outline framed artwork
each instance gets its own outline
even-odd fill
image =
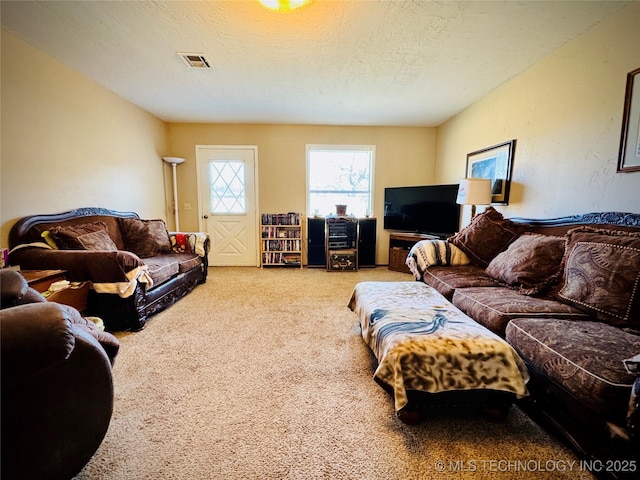
[[[623,172],[640,171],[640,68],[627,73],[627,77],[624,106],[622,127],[617,172]]]
[[[467,154],[466,174],[466,178],[486,178],[491,179],[492,189],[492,204],[508,205],[509,196],[514,150],[515,152],[516,139]]]

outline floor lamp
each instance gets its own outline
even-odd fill
[[[471,205],[471,218],[475,217],[476,209],[476,205],[489,205],[492,200],[491,180],[483,178],[464,178],[460,182],[456,203],[463,205]]]
[[[184,158],[176,157],[163,157],[162,160],[172,165],[173,181],[174,212],[175,218],[175,231],[180,231],[179,222],[178,197],[177,182],[177,171],[176,169],[177,165],[182,163],[186,160]]]

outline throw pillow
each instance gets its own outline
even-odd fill
[[[503,218],[502,214],[491,207],[487,207],[485,211],[477,215],[472,219],[471,223],[454,236],[447,240],[466,253],[471,262],[481,267],[486,268],[496,255],[506,249],[511,242],[519,235],[519,226],[512,221]]]
[[[118,251],[117,247],[109,235],[106,230],[101,230],[88,233],[78,236],[78,240],[82,245],[85,250]]]
[[[191,247],[189,241],[189,234],[183,233],[176,233],[171,236],[172,244],[172,248],[174,252],[179,253],[192,253]]]
[[[49,229],[49,235],[57,247],[61,249],[79,250],[96,249],[94,248],[86,248],[83,242],[84,236],[98,232],[103,232],[111,240],[107,232],[106,224],[102,222],[94,222],[85,224],[66,226],[57,226]],[[87,237],[87,245],[94,244],[95,240],[93,242]],[[114,243],[113,247],[117,250]]]
[[[132,218],[120,218],[119,220],[125,248],[142,258],[154,256],[163,253],[167,253],[171,252],[171,241],[164,220],[144,220]]]
[[[567,232],[567,243],[563,260],[563,275],[560,289],[556,295],[559,300],[569,303],[589,313],[600,320],[619,327],[640,327],[640,233],[611,231],[589,227],[578,227]]]
[[[486,273],[493,278],[517,289],[525,295],[535,295],[540,293],[554,281],[559,275],[565,247],[565,239],[561,237],[529,233],[525,233],[510,244],[506,251],[500,253],[491,261],[486,269]]]
[[[49,230],[46,230],[41,233],[41,237],[44,239],[48,246],[52,248],[53,249],[58,249],[58,247]]]

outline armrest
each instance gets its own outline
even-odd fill
[[[200,257],[206,257],[210,249],[210,236],[205,232],[171,232],[169,233],[173,250],[178,253],[184,253],[188,251],[196,253]]]
[[[126,274],[145,263],[134,253],[126,251],[59,250],[36,248],[24,248],[11,252],[10,257],[10,263],[14,265],[20,265],[21,269],[59,269],[67,271],[68,279],[75,282],[90,281],[96,283],[123,282],[129,281]]]
[[[71,307],[53,302],[45,302],[18,306],[0,311],[1,339],[1,357],[3,368],[3,381],[18,379],[30,373],[49,368],[53,364],[67,360],[76,346],[78,338],[82,338],[84,342],[98,350],[113,366],[120,344],[116,337],[106,332],[102,332],[91,322],[82,317],[78,311]]]
[[[466,254],[457,247],[447,241],[431,239],[432,240],[422,240],[414,244],[410,250],[405,262],[411,272],[417,280],[421,280],[425,271],[431,266],[447,266],[468,265],[470,261]]]
[[[24,277],[14,270],[6,269],[0,269],[0,308],[4,309],[23,304],[42,302],[47,301],[39,292],[30,287]]]
[[[102,331],[92,322],[84,317],[74,308],[70,306],[59,304],[68,316],[70,321],[72,330],[76,337],[89,335],[93,339],[98,342],[107,355],[112,366],[120,349],[120,344],[118,339],[110,333]]]
[[[0,269],[0,306],[3,308],[9,306],[23,298],[23,296],[28,292],[28,286],[27,282],[18,272],[8,269]]]
[[[113,367],[120,345],[118,340],[112,335],[106,332],[94,331],[84,326],[74,324],[72,326],[72,330],[76,338],[76,345],[78,339],[83,339],[86,343],[91,345],[102,352],[108,360],[110,366]]]
[[[0,323],[2,331],[0,338],[3,384],[11,379],[17,381],[22,377],[32,372],[47,368],[53,363],[62,362],[68,358],[75,346],[75,338],[71,328],[71,321],[67,312],[59,304],[47,302],[22,305],[6,309],[0,311]]]

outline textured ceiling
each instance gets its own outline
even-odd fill
[[[251,0],[223,1],[78,1],[15,2],[1,0],[1,27],[167,122],[179,122],[437,126],[506,81],[581,34],[629,2],[603,1],[332,1],[316,0],[306,8],[283,14],[268,11]],[[204,53],[214,67],[209,70],[188,68],[177,52]]]

